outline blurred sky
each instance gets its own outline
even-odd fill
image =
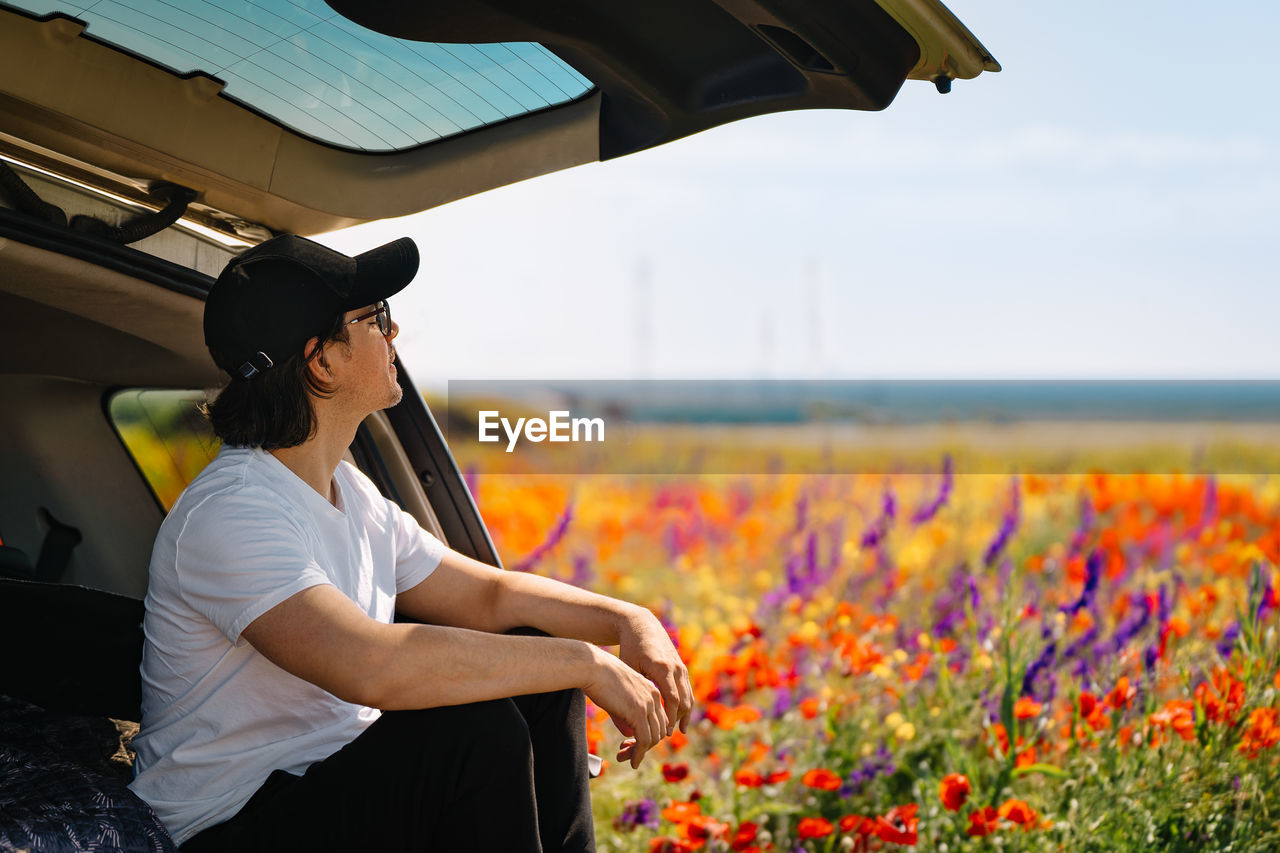
[[[1047,4],[1013,0],[952,0],[948,4],[1002,64],[1004,71],[957,83],[944,97],[929,83],[909,81],[886,112],[818,111],[752,118],[619,160],[578,167],[408,217],[336,232],[320,239],[350,253],[407,233],[418,241],[425,261],[416,283],[393,301],[402,355],[419,385],[438,388],[455,379],[686,378],[1280,378],[1280,294],[1276,258],[1280,205],[1280,112],[1270,60],[1280,28],[1280,5],[1273,2],[1171,3],[1148,0]]]

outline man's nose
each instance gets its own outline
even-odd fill
[[[388,340],[393,340],[398,336],[399,330],[399,324],[393,319],[390,324],[390,333],[386,336]]]

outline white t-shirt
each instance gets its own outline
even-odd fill
[[[161,526],[153,551],[146,604],[141,733],[132,743],[137,752],[134,791],[151,805],[179,845],[203,829],[233,817],[275,769],[301,774],[309,765],[338,751],[378,718],[380,711],[346,702],[274,665],[240,637],[242,630],[269,609],[308,587],[330,583],[354,601],[373,619],[392,622],[396,595],[422,582],[440,562],[446,547],[379,492],[366,476],[344,461],[334,474],[336,505],[329,502],[269,453],[255,449],[225,447],[183,493]]]

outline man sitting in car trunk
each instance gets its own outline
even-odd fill
[[[207,412],[225,447],[180,497],[161,527],[153,552],[146,605],[142,724],[133,789],[151,804],[176,840],[190,850],[593,850],[594,844],[587,778],[583,693],[608,712],[626,737],[616,757],[636,767],[654,744],[687,723],[693,697],[686,671],[660,622],[647,610],[534,575],[498,570],[452,551],[425,531],[342,458],[364,417],[400,401],[392,344],[398,331],[386,302],[417,273],[418,250],[405,238],[352,258],[302,238],[283,235],[248,251],[230,263],[209,292],[203,325],[210,353],[232,379]],[[393,623],[395,610],[426,624]],[[596,646],[620,644],[619,657]]]

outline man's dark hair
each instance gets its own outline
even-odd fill
[[[295,352],[270,368],[248,379],[234,377],[204,409],[214,432],[224,444],[240,447],[257,447],[267,450],[298,446],[313,436],[317,429],[311,396],[326,398],[333,394],[333,389],[315,378],[308,368],[309,362],[319,357],[324,345],[331,341],[347,342],[350,336],[340,315],[319,338],[318,344],[309,353]]]

